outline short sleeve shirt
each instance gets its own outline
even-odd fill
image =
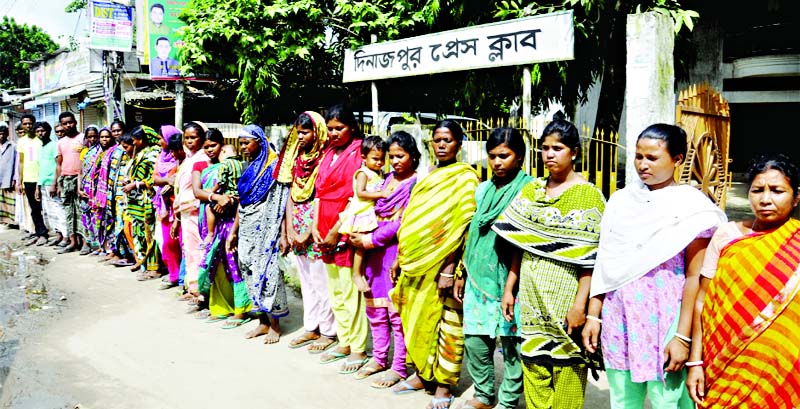
[[[61,175],[68,176],[75,176],[79,175],[81,168],[81,153],[84,147],[84,137],[83,132],[74,137],[63,137],[58,142],[57,155],[62,157],[61,171]]]
[[[17,151],[23,158],[22,168],[23,172],[23,183],[38,183],[39,163],[39,156],[42,146],[42,140],[37,138],[20,137],[17,143]]]
[[[41,148],[39,156],[39,171],[38,184],[42,186],[51,186],[55,181],[57,146],[57,142],[52,141]]]

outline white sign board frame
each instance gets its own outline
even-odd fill
[[[399,40],[366,45],[358,49],[345,51],[343,78],[344,83],[468,70],[574,59],[574,33],[573,14],[571,10],[470,27]]]

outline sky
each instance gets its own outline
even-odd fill
[[[86,35],[87,24],[88,20],[84,12],[78,19],[78,13],[65,13],[64,9],[71,0],[0,0],[0,15],[7,15],[14,18],[17,23],[24,23],[38,26],[50,35],[55,42],[63,46],[68,45],[69,37],[74,33],[76,38],[82,37]]]

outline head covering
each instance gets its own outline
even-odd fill
[[[319,169],[318,163],[323,151],[327,144],[328,136],[326,123],[321,115],[312,111],[307,111],[303,113],[311,118],[316,138],[312,146],[304,152],[299,152],[299,138],[297,124],[293,127],[288,137],[282,156],[277,180],[281,183],[292,183],[291,190],[292,200],[296,203],[303,203],[310,198],[314,190],[314,185]]]
[[[140,125],[145,134],[145,141],[148,146],[160,144],[161,137],[154,129],[150,127],[145,125]]]
[[[166,177],[172,169],[174,169],[177,165],[177,161],[170,150],[166,149],[161,151],[156,163],[156,172],[159,177]],[[160,136],[162,141],[168,143],[171,137],[182,132],[177,128],[170,125],[162,125]]]
[[[241,205],[247,205],[261,202],[266,199],[267,194],[274,184],[276,180],[273,174],[277,163],[277,156],[268,143],[264,130],[256,125],[252,124],[244,127],[239,136],[244,137],[258,139],[261,149],[257,157],[244,172],[240,180],[238,187]]]

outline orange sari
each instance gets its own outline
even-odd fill
[[[748,408],[791,408],[800,406],[800,296],[800,221],[791,218],[781,227],[771,232],[745,236],[729,244],[722,250],[716,274],[710,285],[705,301],[702,319],[705,330],[703,338],[706,385],[706,397],[703,407]]]

